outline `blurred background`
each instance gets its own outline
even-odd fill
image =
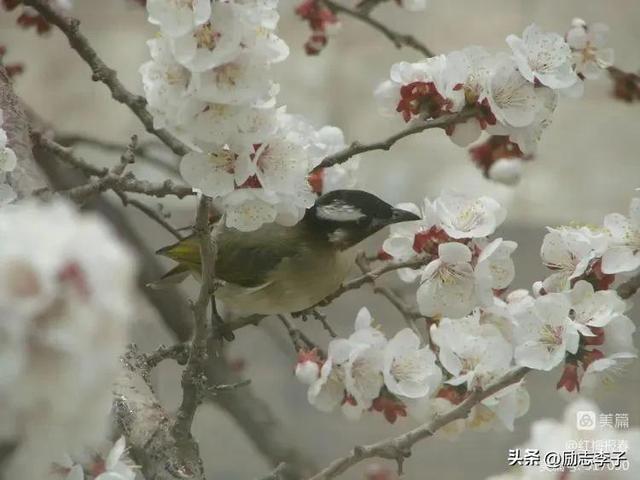
[[[498,233],[520,244],[514,256],[518,273],[513,287],[527,287],[548,274],[539,262],[539,249],[546,227],[570,222],[599,223],[607,212],[625,212],[635,188],[640,187],[640,106],[611,99],[611,82],[606,76],[587,84],[584,98],[561,100],[550,127],[544,133],[536,160],[527,164],[522,182],[515,189],[487,181],[470,161],[466,150],[453,145],[441,131],[431,131],[402,140],[389,152],[367,154],[360,159],[360,185],[392,203],[434,197],[445,187],[494,197],[507,206],[510,216]],[[302,46],[310,33],[307,26],[294,15],[295,1],[280,0],[280,35],[291,47],[291,57],[275,69],[282,88],[278,103],[288,105],[288,112],[304,114],[316,125],[333,124],[343,129],[347,140],[375,141],[402,127],[400,122],[378,115],[372,93],[376,85],[388,76],[389,66],[398,61],[420,59],[412,49],[397,50],[388,40],[366,25],[343,15],[341,28],[318,57],[307,57]],[[536,21],[543,29],[564,33],[575,16],[611,26],[609,45],[615,49],[617,66],[630,72],[640,68],[640,0],[565,0],[431,0],[426,11],[413,13],[388,2],[375,10],[373,16],[393,28],[414,35],[438,53],[476,44],[492,49],[506,49],[505,37]],[[69,49],[66,40],[55,30],[44,38],[15,27],[15,13],[0,12],[0,42],[9,48],[5,62],[25,62],[26,71],[16,79],[15,89],[28,105],[61,134],[79,134],[124,144],[134,132],[148,141],[137,119],[126,108],[113,102],[105,86],[91,82],[89,68]],[[402,419],[390,426],[380,415],[365,415],[359,423],[349,423],[339,412],[329,415],[318,412],[306,402],[306,388],[293,378],[294,356],[290,341],[273,318],[242,330],[229,348],[229,356],[253,382],[250,388],[269,404],[290,442],[321,466],[358,444],[370,443],[416,426],[412,419]],[[465,433],[455,444],[441,438],[420,443],[405,466],[407,479],[444,478],[449,479],[482,478],[505,471],[507,452],[528,437],[530,422],[543,416],[559,417],[566,403],[554,390],[561,371],[526,377],[532,401],[529,413],[516,423],[516,432]],[[75,0],[73,14],[82,20],[81,29],[108,65],[114,67],[125,86],[141,93],[138,68],[148,57],[145,41],[154,35],[154,28],[147,24],[145,10],[129,0]],[[252,442],[223,411],[209,404],[200,408],[195,427],[209,478],[246,479],[263,476],[270,468]],[[333,326],[342,336],[351,332],[356,312],[365,303],[389,336],[403,325],[394,310],[366,288],[342,297],[326,311]],[[629,414],[631,426],[640,427],[640,370],[636,363],[616,384],[596,397],[603,412]],[[145,350],[173,341],[151,310],[134,331],[134,340]],[[157,373],[158,394],[168,408],[175,408],[179,398],[179,369],[166,361]],[[129,209],[135,224],[154,250],[173,239],[149,219]],[[189,226],[194,214],[193,201],[162,200],[175,226]],[[78,151],[94,164],[117,163],[120,154],[82,146]],[[141,178],[164,180],[166,172],[139,161],[134,167]],[[312,321],[299,325],[321,346],[330,341],[325,331]],[[384,282],[407,294],[411,293],[391,274]],[[363,468],[355,468],[342,478],[363,479]],[[375,252],[384,237],[378,236],[367,247]],[[187,284],[184,290],[193,296],[195,285]]]

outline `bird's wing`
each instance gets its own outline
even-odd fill
[[[248,288],[256,288],[265,285],[269,282],[269,274],[285,259],[299,254],[304,245],[300,245],[299,231],[294,228],[289,228],[274,224],[267,224],[254,232],[243,232],[233,229],[223,229],[217,236],[218,253],[215,268],[217,278],[229,283]],[[186,266],[195,271],[200,271],[200,255],[199,240],[193,235],[176,243],[160,249],[156,253],[166,256]]]
[[[270,282],[269,274],[284,260],[300,254],[300,243],[295,230],[275,224],[266,224],[256,232],[246,233],[240,232],[234,229],[226,229],[221,232],[218,241],[218,256],[216,262],[216,276],[227,282],[248,288],[257,288],[265,285]]]

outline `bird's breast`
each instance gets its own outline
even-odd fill
[[[303,310],[316,304],[339,288],[353,266],[355,258],[355,251],[342,251],[328,250],[284,259],[269,276],[269,280],[263,285],[252,288],[246,288],[231,284],[227,284],[219,289],[217,293],[218,298],[224,302],[226,308],[239,315],[288,313]]]

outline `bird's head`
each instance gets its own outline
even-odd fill
[[[319,197],[312,208],[307,211],[304,221],[320,234],[325,235],[328,241],[342,250],[353,246],[387,226],[395,223],[419,220],[420,217],[411,212],[395,208],[371,193],[359,190],[335,190]]]

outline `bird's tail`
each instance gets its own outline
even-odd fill
[[[160,289],[170,287],[182,282],[191,274],[199,275],[200,269],[200,249],[198,239],[194,236],[190,236],[175,243],[162,248],[156,251],[156,254],[165,256],[179,263],[178,265],[171,269],[158,280],[148,283],[147,286],[153,289]]]
[[[184,264],[179,264],[167,272],[159,279],[148,283],[146,286],[155,290],[160,290],[174,286],[185,280],[192,272],[188,265]]]
[[[192,236],[185,238],[174,244],[162,248],[156,251],[156,254],[162,255],[181,263],[187,263],[196,266],[200,265],[200,247],[198,239],[192,235]]]

